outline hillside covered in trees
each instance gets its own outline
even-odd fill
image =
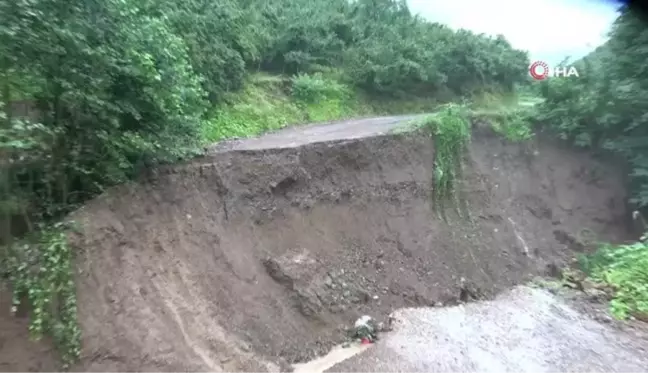
[[[630,179],[634,204],[643,207],[648,206],[648,108],[643,100],[644,94],[648,95],[648,70],[645,65],[648,55],[648,30],[645,18],[624,6],[612,29],[609,41],[582,59],[574,63],[580,74],[579,79],[550,79],[544,82],[539,87],[545,102],[538,107],[538,119],[562,138],[571,140],[577,146],[616,153],[628,160],[631,168]]]
[[[648,70],[645,63],[648,58],[648,35],[647,20],[638,12],[623,6],[612,28],[609,41],[582,59],[575,62],[580,74],[579,79],[549,79],[539,86],[544,102],[537,107],[536,115],[543,128],[576,145],[604,155],[615,154],[627,163],[629,172],[627,181],[632,209],[636,208],[645,213],[648,206],[648,107],[643,99],[648,96]],[[581,268],[595,281],[609,285],[616,291],[610,305],[611,312],[622,318],[632,316],[645,321],[648,313],[648,227],[636,210],[632,217],[644,233],[637,243],[618,246],[600,243],[598,252],[594,256],[580,258]]]
[[[108,187],[129,180],[150,166],[198,155],[206,144],[233,136],[247,136],[293,124],[357,116],[430,110],[433,104],[484,90],[509,91],[526,78],[527,54],[514,48],[502,37],[493,38],[430,23],[412,14],[402,0],[230,0],[216,1],[140,0],[0,0],[0,239],[3,276],[11,281],[15,305],[26,295],[35,311],[31,321],[33,335],[51,334],[66,361],[73,361],[80,351],[71,252],[59,225],[47,227]],[[11,244],[21,237],[27,237],[29,244]],[[59,304],[57,311],[50,310],[52,304]]]
[[[428,22],[410,13],[404,1],[384,0],[337,0],[153,1],[104,1],[20,0],[0,2],[0,78],[3,105],[1,194],[4,214],[21,215],[26,223],[54,216],[101,191],[105,186],[124,181],[142,165],[173,160],[197,153],[205,141],[217,140],[231,134],[246,135],[231,128],[244,120],[261,119],[232,114],[227,105],[233,94],[245,89],[246,80],[276,76],[293,77],[288,88],[299,106],[364,97],[366,102],[395,100],[399,97],[447,98],[484,89],[512,89],[515,83],[525,80],[528,63],[526,53],[513,49],[503,37],[493,38]],[[42,115],[38,123],[21,121],[15,103],[33,104]],[[286,123],[330,118],[325,115],[305,117],[288,113]],[[256,104],[238,110],[250,114]]]
[[[491,37],[432,23],[412,14],[403,0],[155,0],[0,0],[0,246],[0,256],[7,261],[2,273],[14,285],[14,297],[27,293],[38,311],[31,322],[34,334],[51,333],[68,363],[79,356],[79,340],[70,251],[58,230],[42,229],[113,185],[130,180],[147,167],[199,155],[207,144],[230,137],[247,136],[293,124],[357,116],[430,111],[439,103],[473,97],[484,92],[513,93],[520,85],[529,85],[527,52],[514,49],[503,36]],[[609,42],[578,62],[579,79],[551,79],[534,85],[545,100],[534,108],[538,124],[581,146],[620,154],[631,166],[631,186],[636,206],[648,206],[648,112],[641,98],[648,93],[648,71],[644,66],[648,52],[648,32],[643,22],[625,8],[615,25]],[[645,274],[646,246],[641,244],[625,258],[633,264],[632,283]],[[16,238],[38,232],[34,247],[11,245]],[[527,122],[517,121],[515,138],[526,139],[533,135]],[[46,311],[52,298],[60,301],[56,314]],[[29,268],[47,262],[47,270],[34,275]],[[648,312],[644,289],[642,304],[630,306]]]

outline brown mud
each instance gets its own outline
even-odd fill
[[[576,252],[589,250],[582,233],[587,229],[608,241],[627,240],[622,171],[542,137],[524,145],[511,144],[486,131],[476,132],[467,157],[460,193],[469,213],[460,216],[449,207],[444,221],[431,203],[434,151],[431,137],[422,131],[403,134],[280,145],[228,146],[190,163],[158,170],[145,181],[120,186],[92,201],[71,217],[81,225],[81,233],[72,237],[78,256],[77,284],[80,322],[83,332],[83,358],[78,370],[101,371],[278,371],[321,354],[343,340],[344,328],[364,313],[380,318],[401,307],[455,304],[461,300],[487,298],[570,260]],[[8,348],[0,345],[0,362],[7,360]],[[15,370],[28,370],[29,365],[9,365]],[[33,351],[23,346],[27,364]],[[0,321],[4,338],[6,318],[3,312]]]

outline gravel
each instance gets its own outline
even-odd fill
[[[432,308],[402,309],[395,312],[395,330],[381,339],[374,347],[330,368],[328,372],[386,372],[460,372],[648,372],[648,353],[645,348],[647,343],[596,321],[576,311],[559,298],[544,290],[519,286],[493,300],[446,308]]]

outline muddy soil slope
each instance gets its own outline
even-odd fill
[[[431,203],[434,150],[432,139],[424,131],[397,135],[384,134],[404,118],[381,118],[292,129],[257,139],[229,143],[215,147],[210,155],[183,165],[159,170],[144,181],[114,188],[73,215],[83,230],[72,239],[78,248],[78,285],[79,316],[83,331],[83,361],[79,370],[148,370],[273,371],[321,353],[343,338],[343,328],[365,312],[381,318],[399,307],[455,303],[458,299],[489,297],[570,258],[575,251],[584,250],[583,233],[587,228],[608,240],[624,240],[625,199],[620,171],[594,160],[586,155],[540,139],[529,145],[511,145],[488,133],[476,133],[469,151],[461,191],[470,213],[459,216],[450,209],[444,221]]]

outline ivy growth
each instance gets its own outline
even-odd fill
[[[37,340],[46,335],[51,336],[60,353],[65,369],[77,360],[80,354],[80,330],[77,319],[77,307],[75,286],[73,278],[72,252],[67,240],[65,231],[70,226],[61,222],[48,227],[45,227],[35,234],[11,245],[6,252],[7,257],[5,261],[8,265],[4,269],[13,289],[13,301],[12,312],[16,313],[24,299],[28,302],[31,309],[29,330],[32,337]]]
[[[427,121],[427,127],[431,130],[434,137],[435,152],[434,173],[433,202],[435,206],[443,208],[448,199],[453,200],[455,207],[459,208],[459,197],[457,186],[462,174],[462,162],[464,154],[470,141],[470,126],[468,121],[465,117],[462,108],[457,105],[448,105],[434,117],[434,120]]]

